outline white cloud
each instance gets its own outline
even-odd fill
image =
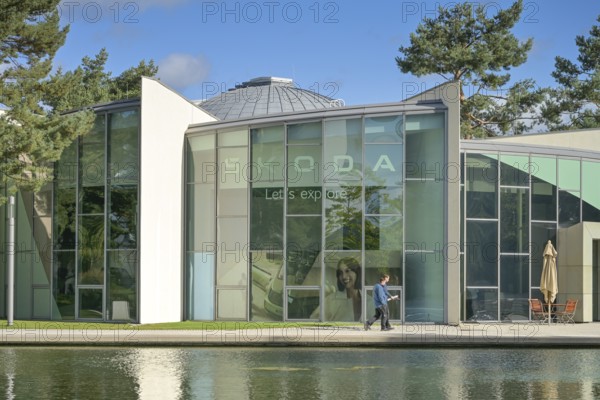
[[[159,68],[158,77],[167,84],[177,89],[182,89],[200,82],[206,78],[210,69],[210,65],[203,55],[194,56],[189,54],[177,53],[173,53],[158,63]]]

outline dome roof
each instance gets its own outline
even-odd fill
[[[340,100],[335,100],[326,96],[307,90],[295,87],[291,79],[270,77],[259,77],[235,86],[236,87],[197,104],[200,107],[221,120],[227,120],[290,112],[297,112],[335,107],[340,106]]]

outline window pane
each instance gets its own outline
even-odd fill
[[[79,318],[86,319],[102,319],[103,317],[102,303],[103,303],[103,289],[85,289],[79,289]]]
[[[137,251],[133,250],[111,251],[107,252],[108,276],[108,286],[107,305],[109,312],[109,320],[132,321],[137,320],[136,309],[137,311]]]
[[[217,167],[215,157],[215,134],[191,137],[187,139],[187,182],[210,183],[214,183],[217,171]]]
[[[250,239],[251,245],[251,249],[262,249],[283,250],[283,225],[284,209],[283,186],[277,187],[264,187],[252,189],[252,200],[250,225],[251,233]]]
[[[247,197],[248,191],[248,175],[249,171],[247,161],[247,148],[223,148],[218,151],[220,171],[220,178],[218,187],[217,202],[217,214],[221,216],[226,215],[247,215],[248,201]]]
[[[114,249],[133,248],[137,248],[137,226],[138,216],[137,212],[138,198],[138,193],[137,186],[111,186],[110,191],[109,216],[109,222],[108,226],[109,232],[109,243],[108,248]]]
[[[531,280],[532,278],[531,287],[539,287],[541,274],[543,265],[543,252],[548,240],[551,240],[554,245],[556,245],[556,223],[538,223],[532,222],[531,227],[531,248],[530,252],[531,260]]]
[[[596,162],[584,161],[582,165],[582,173],[583,185],[582,189],[583,209],[583,221],[589,221],[600,222],[600,185],[598,185],[598,177],[600,177],[600,163]]]
[[[368,117],[365,118],[365,141],[368,143],[402,143],[403,139],[403,119],[402,115],[392,115],[390,116]]]
[[[529,306],[528,302],[530,286],[529,281],[529,263],[528,256],[506,255],[502,255],[500,261],[500,295],[501,305],[500,310],[501,316],[501,320],[510,320],[512,321],[529,319]]]
[[[466,316],[467,320],[492,321],[498,321],[498,289],[486,289],[468,288],[466,292],[467,293],[466,304]]]
[[[53,319],[60,320],[71,320],[75,318],[75,251],[59,251],[54,253],[53,278],[53,297],[56,302],[57,309],[53,314]]]
[[[321,177],[320,173],[322,165],[321,160],[321,148],[316,146],[288,146],[288,166],[287,164],[288,190],[287,199],[288,203],[288,214],[321,214],[322,206],[322,200]]]
[[[251,297],[252,303],[250,309],[251,313],[250,320],[255,321],[281,321],[283,318],[283,253],[270,250],[264,251],[256,251],[252,252],[251,257]]]
[[[402,252],[401,250],[369,250],[365,252],[365,285],[373,285],[378,282],[382,274],[386,274],[390,276],[389,286],[401,286],[403,283],[402,278],[403,276],[402,271],[403,267]],[[371,308],[373,304],[367,304],[367,309]]]
[[[247,291],[244,289],[217,289],[217,303],[218,307],[217,314],[217,319],[224,319],[245,320],[247,317],[247,311],[248,307],[247,302]]]
[[[406,269],[405,302],[406,322],[443,322],[444,318],[444,258],[441,253],[412,253],[406,252]]]
[[[559,183],[559,188],[562,190],[580,190],[580,160],[578,159],[575,160],[571,159],[558,159]]]
[[[252,145],[252,181],[255,186],[262,182],[271,182],[278,181],[280,182],[284,180],[285,165],[284,158],[284,126],[277,126],[275,127],[251,129]]]
[[[556,221],[556,212],[557,188],[554,184],[544,181],[536,177],[532,176],[532,220],[549,221]]]
[[[362,255],[358,252],[335,252],[330,256],[326,257],[325,264],[325,284],[324,313],[322,316],[322,321],[357,321],[361,320],[363,299],[362,294],[362,267],[360,261]],[[319,318],[320,309],[318,308],[313,311],[312,318]],[[372,304],[372,298],[367,300],[367,304]]]
[[[365,250],[402,250],[402,217],[398,216],[374,216],[365,218]]]
[[[402,204],[403,194],[402,187],[365,186],[365,214],[398,214],[402,213]]]
[[[529,186],[529,160],[527,156],[506,155],[502,154],[500,157],[500,184],[510,186]]]
[[[325,139],[323,167],[324,174],[323,178],[324,182],[333,184],[344,182],[358,185],[361,181],[362,171],[362,123],[361,119],[351,119],[347,120],[333,120],[324,122],[324,137]]]
[[[219,131],[218,136],[218,147],[229,146],[246,146],[248,143],[248,133],[247,129],[238,130],[226,132]]]
[[[410,115],[406,117],[406,178],[423,179],[443,179],[445,172],[442,168],[444,164],[444,114],[425,114],[421,115]]]
[[[402,164],[403,166],[403,158],[402,154],[403,148],[401,145],[367,145],[365,149],[365,184],[372,186],[397,186],[401,185],[403,177]]]
[[[322,125],[320,121],[318,122],[312,122],[300,124],[288,125],[287,135],[288,139],[288,144],[315,144],[320,145],[322,142]]]
[[[321,247],[321,217],[287,217],[287,252],[286,256],[287,266],[286,272],[288,285],[320,285],[321,279],[321,260],[319,256]]]
[[[497,267],[498,259],[497,230],[497,222],[493,221],[467,221],[466,263],[467,279],[467,286],[497,286],[498,282],[498,271]]]
[[[74,188],[57,188],[55,191],[55,203],[54,226],[55,231],[54,238],[54,243],[55,249],[75,249],[76,215],[76,192]]]
[[[204,249],[207,244],[215,242],[215,199],[214,184],[191,184],[187,186],[188,190],[187,194],[188,198],[187,229],[188,234],[187,236],[188,244],[187,249],[196,251]]]
[[[340,187],[330,187],[324,188],[326,197],[325,204],[326,208],[325,212],[326,218],[325,234],[326,236],[325,245],[328,250],[336,249],[341,250],[358,250],[362,249],[362,215],[361,208],[362,192],[360,186],[345,186]]]
[[[86,285],[93,284],[104,284],[104,216],[84,216],[80,218],[80,223],[78,235],[79,237],[79,260],[78,283]]]
[[[427,248],[420,250],[431,250],[442,247],[444,232],[444,196],[443,198],[444,185],[443,181],[419,181],[406,181],[406,195],[405,226],[405,242],[412,243],[421,248],[424,243]]]
[[[559,200],[559,228],[565,228],[574,225],[580,222],[580,192],[567,191],[559,190],[558,198]]]
[[[318,309],[319,305],[319,290],[297,289],[290,289],[287,296],[288,306],[288,312],[287,319],[310,319],[315,309]]]
[[[219,256],[217,262],[217,285],[238,285],[245,286],[248,273],[247,218],[219,218],[217,228],[217,242],[219,246]]]
[[[110,127],[109,134],[109,176],[113,183],[121,184],[136,183],[139,178],[139,144],[138,140],[139,124],[139,110],[136,109],[109,114]]]
[[[528,190],[524,188],[520,189],[512,188],[501,188],[501,197],[500,201],[501,211],[501,237],[500,239],[501,247],[500,251],[507,253],[528,253],[529,225],[529,197]]]
[[[479,154],[467,154],[466,167],[467,213],[466,218],[497,218],[497,168],[497,162],[495,155]]]

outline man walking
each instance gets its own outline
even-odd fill
[[[397,298],[399,296],[391,296],[387,290],[386,284],[389,280],[389,275],[384,274],[380,278],[379,283],[375,284],[373,290],[373,294],[375,309],[375,315],[365,322],[364,330],[369,330],[371,325],[378,319],[381,318],[381,330],[386,331],[394,329],[389,322],[389,311],[387,303],[389,300]]]

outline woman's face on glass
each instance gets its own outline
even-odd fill
[[[343,263],[338,266],[338,279],[342,282],[344,286],[348,289],[354,288],[356,283],[357,275],[352,269]]]

